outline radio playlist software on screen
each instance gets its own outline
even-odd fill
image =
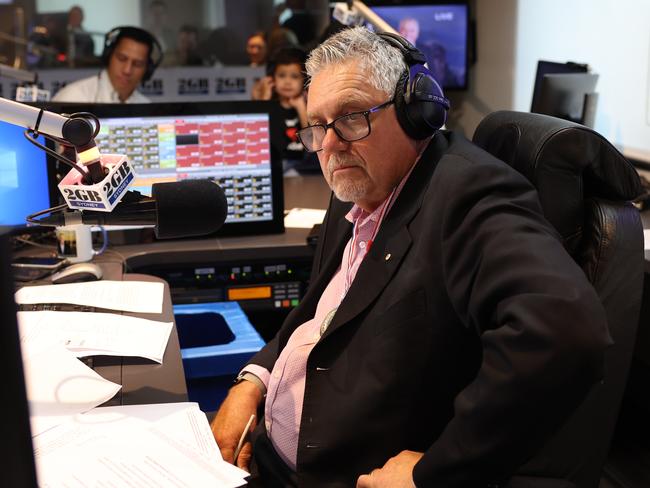
[[[126,154],[134,165],[137,177],[131,188],[150,195],[151,184],[193,178],[211,178],[223,188],[229,202],[228,222],[263,221],[272,219],[272,201],[271,164],[268,114],[225,114],[204,115],[101,118],[101,130],[97,138],[102,153],[113,153]]]

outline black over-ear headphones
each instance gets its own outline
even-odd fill
[[[414,139],[418,140],[427,138],[444,125],[450,105],[449,100],[445,97],[441,87],[432,74],[424,65],[426,61],[424,54],[404,38],[396,34],[383,32],[377,35],[401,52],[408,67],[401,76],[396,86],[394,97],[397,118],[405,133]]]
[[[103,53],[102,51],[101,60],[103,66],[108,66],[110,58],[114,50],[120,39],[125,38],[131,39],[149,46],[149,52],[146,70],[142,81],[148,81],[161,63],[163,59],[163,53],[161,45],[154,36],[144,29],[132,26],[121,26],[113,29],[105,35]]]

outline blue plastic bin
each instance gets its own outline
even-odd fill
[[[253,327],[237,302],[216,302],[196,304],[174,305],[174,313],[176,320],[189,399],[198,402],[202,410],[208,412],[216,410],[224,398],[236,375],[247,361],[265,345],[264,341]],[[208,323],[188,319],[187,314],[203,314],[207,317],[213,316]],[[224,330],[210,330],[211,324]],[[190,344],[194,347],[183,347],[183,344]]]

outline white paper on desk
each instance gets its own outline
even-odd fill
[[[316,224],[322,224],[326,211],[322,209],[298,208],[292,208],[285,217],[284,222],[285,227],[290,228],[306,228],[311,229]]]
[[[198,441],[197,431],[204,436],[206,428],[212,438],[206,417],[195,404],[173,404],[99,408],[85,414],[78,415],[70,422],[61,425],[34,439],[34,449],[40,487],[67,486],[95,486],[100,480],[104,486],[155,487],[232,487],[241,486],[247,473],[229,465],[218,458],[209,458],[195,448]],[[181,417],[192,418],[194,425],[178,421]],[[169,417],[178,417],[171,421]]]
[[[119,281],[100,280],[92,282],[37,286],[25,286],[16,292],[15,299],[18,304],[60,303],[99,307],[107,309],[144,313],[161,313],[162,309],[164,286],[162,282]]]
[[[173,326],[172,322],[160,322],[123,315],[106,313],[44,311],[18,312],[20,338],[23,343],[55,342],[63,345],[78,357],[94,355],[133,356],[147,358],[162,364],[164,352]]]
[[[45,349],[40,347],[35,351],[31,351],[29,347],[23,347],[23,361],[32,435],[35,436],[68,420],[76,414],[87,411],[110,399],[120,390],[121,386],[106,380],[82,363],[61,345],[54,344]]]
[[[141,405],[134,405],[111,407],[99,407],[76,417],[76,422],[91,423],[104,423],[109,419],[116,420],[127,417],[143,420],[152,423],[152,431],[165,438],[168,443],[177,444],[178,449],[189,449],[204,457],[207,462],[222,461],[222,457],[204,412],[200,410],[197,403],[189,402],[177,403]],[[247,472],[228,463],[224,462],[218,466],[221,471],[235,478],[242,479],[248,476]]]

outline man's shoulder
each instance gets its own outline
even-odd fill
[[[88,97],[94,97],[97,88],[98,80],[97,74],[68,83],[58,91],[56,95],[51,99],[56,102],[87,102],[91,101]]]
[[[145,103],[151,103],[151,100],[147,97],[142,94],[137,90],[135,90],[131,95],[128,100],[128,103],[136,104]]]

